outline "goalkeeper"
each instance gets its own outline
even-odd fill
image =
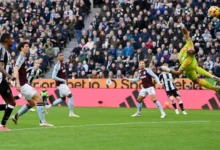
[[[178,25],[181,29],[184,36],[185,41],[186,39],[186,43],[185,45],[181,50],[178,58],[181,65],[178,71],[172,70],[169,68],[165,66],[162,66],[161,69],[163,71],[170,72],[170,73],[178,76],[184,72],[186,76],[196,84],[198,84],[206,88],[211,90],[215,90],[218,93],[220,93],[220,88],[211,84],[207,81],[204,79],[199,79],[197,75],[198,74],[203,75],[209,78],[211,78],[218,82],[220,81],[220,79],[201,68],[197,65],[197,61],[195,57],[199,50],[199,48],[198,46],[193,44],[192,40],[190,37],[189,33],[186,28],[182,22],[182,21],[181,17],[178,21]]]

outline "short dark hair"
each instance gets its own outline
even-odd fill
[[[62,52],[58,52],[57,55],[58,58],[59,54],[62,54]]]
[[[29,45],[29,43],[27,42],[23,42],[19,43],[19,44],[17,48],[18,51],[22,51],[21,50],[26,44]]]
[[[1,42],[2,43],[4,44],[6,40],[7,39],[11,37],[12,36],[8,33],[3,33],[1,36],[1,40],[0,38]]]
[[[196,55],[199,51],[199,46],[194,46],[195,52]]]

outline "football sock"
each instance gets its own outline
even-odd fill
[[[174,109],[177,109],[176,104],[175,102],[172,102],[172,107],[173,105]]]
[[[70,112],[72,113],[73,111],[73,96],[69,98],[68,101],[68,107]]]
[[[185,110],[184,107],[183,103],[182,102],[181,100],[179,103],[179,106],[183,112]]]
[[[60,97],[59,99],[58,99],[53,102],[53,106],[57,105],[63,101]]]
[[[40,121],[41,123],[45,123],[46,122],[45,120],[45,116],[44,112],[45,114],[44,109],[43,103],[37,103],[37,107],[36,107]]]
[[[142,108],[143,102],[138,102],[137,111],[139,113],[140,113]]]
[[[6,104],[0,104],[0,111],[2,111],[6,109]]]
[[[213,75],[202,68],[201,67],[197,67],[196,70],[197,73],[201,75],[203,75],[209,78],[211,78]]]
[[[1,125],[4,125],[2,126],[6,125],[7,122],[14,108],[14,106],[7,104],[6,106],[4,115],[1,122]]]
[[[214,86],[204,79],[200,79],[199,81],[199,85],[200,85],[208,89],[215,90],[216,90],[215,86]]]
[[[17,119],[24,114],[30,109],[32,108],[30,105],[26,104],[22,106],[16,114],[15,117]]]
[[[155,100],[154,102],[156,106],[157,106],[161,113],[161,114],[165,112],[164,111],[159,101]]]

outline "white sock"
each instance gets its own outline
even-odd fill
[[[161,113],[161,114],[165,113],[159,101],[155,100],[154,102],[156,106],[157,106]]]

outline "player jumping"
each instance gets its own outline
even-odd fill
[[[187,115],[186,111],[185,111],[183,103],[180,97],[179,91],[178,90],[173,82],[173,77],[171,73],[163,72],[159,75],[160,82],[161,80],[163,84],[167,95],[171,101],[173,107],[174,107],[176,115],[177,114],[179,114],[179,111],[177,107],[175,101],[175,97],[178,102],[183,114],[186,115]],[[165,63],[163,66],[167,66],[168,68],[168,64]]]
[[[28,104],[22,106],[22,107],[18,112],[12,119],[16,125],[19,117],[24,114],[31,108],[34,106],[35,106],[35,102],[37,102],[37,104],[36,108],[39,116],[40,122],[40,126],[53,126],[53,125],[46,122],[45,118],[43,102],[42,98],[33,87],[28,84],[27,74],[25,66],[26,56],[29,52],[29,45],[27,42],[23,42],[19,44],[18,49],[20,52],[20,54],[16,61],[16,63],[14,69],[14,74],[16,78],[16,88],[22,95],[27,100]]]
[[[51,104],[46,106],[47,109],[51,108],[52,106],[57,105],[62,102],[65,101],[67,95],[68,99],[69,115],[69,117],[79,117],[78,115],[74,114],[73,109],[73,97],[71,91],[67,85],[66,82],[66,78],[67,78],[65,65],[63,61],[64,61],[64,59],[63,52],[62,54],[61,52],[57,54],[58,61],[56,65],[55,64],[52,76],[52,79],[56,81],[56,85],[60,93],[60,98],[54,101],[52,105]]]
[[[6,71],[7,65],[10,64],[11,57],[9,52],[8,51],[12,45],[13,42],[11,37],[10,34],[6,33],[3,33],[1,37],[2,46],[0,49],[0,94],[5,102],[5,104],[0,104],[0,111],[4,111],[4,113],[0,126],[0,131],[5,131],[9,130],[6,126],[6,124],[16,104],[13,97],[12,92],[10,88],[9,84],[6,79],[6,77],[11,80],[14,81],[15,79],[13,76],[9,75],[8,71]]]
[[[144,61],[140,61],[139,64],[139,73],[138,78],[131,79],[127,79],[132,82],[136,82],[140,80],[142,81],[143,88],[142,88],[140,92],[137,101],[138,101],[137,112],[131,117],[141,116],[142,101],[143,101],[145,97],[149,94],[150,97],[152,101],[153,101],[160,111],[161,115],[161,118],[165,118],[166,114],[163,109],[160,103],[156,98],[156,93],[154,87],[153,80],[152,82],[152,77],[155,78],[155,79],[160,86],[162,86],[160,82],[158,77],[154,74],[152,70],[148,68],[145,68],[145,64]]]
[[[179,61],[181,65],[178,71],[172,70],[166,66],[162,66],[161,69],[162,70],[178,76],[184,72],[188,78],[194,82],[196,84],[198,84],[208,89],[214,90],[218,93],[220,93],[220,89],[218,86],[214,86],[204,79],[199,79],[197,75],[198,74],[203,75],[209,78],[211,78],[218,82],[220,81],[220,79],[201,68],[197,65],[197,61],[195,57],[199,50],[199,47],[193,44],[193,43],[192,39],[191,39],[188,31],[185,26],[181,21],[181,18],[178,20],[179,24],[178,26],[181,27],[182,32],[186,41],[186,45],[182,48],[179,54]]]

